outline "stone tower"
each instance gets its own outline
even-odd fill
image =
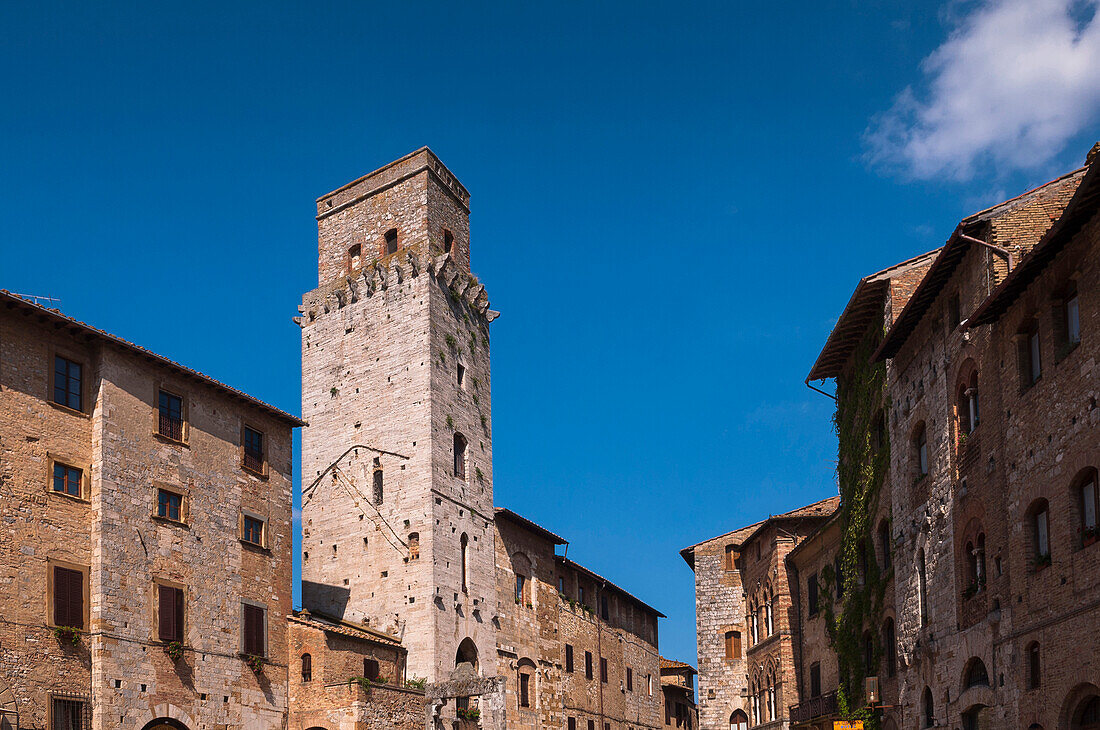
[[[482,677],[496,674],[494,559],[489,324],[498,313],[489,310],[486,291],[470,273],[469,193],[429,149],[423,148],[317,199],[319,285],[304,297],[301,310],[303,419],[308,423],[302,434],[303,605],[306,609],[393,633],[408,647],[407,675],[435,682],[449,679],[458,664],[470,663]]]

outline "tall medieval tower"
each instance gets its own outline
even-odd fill
[[[486,291],[470,273],[469,193],[429,149],[420,149],[317,200],[319,287],[304,296],[301,312],[303,382],[302,497],[303,603],[306,609],[397,635],[408,649],[407,674],[434,682],[448,679],[458,663],[471,662],[482,676],[494,675],[496,659],[493,512],[489,324],[497,313],[489,310]]]

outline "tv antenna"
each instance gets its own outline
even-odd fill
[[[13,292],[16,296],[33,301],[36,304],[42,306],[42,301],[51,302],[60,302],[60,299],[42,295],[24,294]]]

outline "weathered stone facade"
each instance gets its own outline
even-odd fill
[[[661,686],[663,696],[664,714],[663,723],[664,727],[692,730],[698,727],[698,714],[694,697],[694,677],[696,673],[693,667],[685,663],[666,659],[660,658]]]
[[[742,723],[784,729],[789,723],[787,708],[797,699],[797,626],[787,574],[786,555],[834,513],[839,499],[832,497],[687,548],[680,553],[696,573],[697,642],[699,661],[699,721],[703,730],[726,730]]]
[[[291,540],[290,506],[291,430],[299,420],[136,346],[4,292],[0,294],[0,460],[0,683],[9,686],[19,728],[55,728],[50,711],[82,714],[85,727],[141,729],[157,718],[173,718],[191,728],[266,728],[282,726],[286,717],[286,615],[290,612]],[[243,658],[242,617],[246,604],[263,609],[262,670],[254,671]],[[178,660],[171,657],[159,623],[167,620],[159,609],[160,586],[180,590],[181,623]],[[242,441],[246,426],[264,435],[260,460],[246,462]],[[159,397],[162,391],[179,398],[180,416],[161,420]],[[242,532],[245,514],[263,522],[250,542]],[[158,509],[161,490],[178,498],[168,515]]]
[[[1100,171],[1085,167],[1028,193],[963,220],[926,271],[919,286],[894,302],[885,299],[886,334],[873,358],[886,361],[890,464],[882,501],[889,505],[893,610],[894,647],[886,631],[874,633],[876,662],[866,672],[883,680],[883,698],[895,707],[882,718],[885,727],[1020,727],[1074,730],[1100,720],[1100,672],[1092,639],[1100,622],[1100,607],[1089,597],[1100,576],[1094,554],[1095,474],[1098,461],[1094,330],[1100,326],[1100,307],[1092,296],[1100,289],[1096,217]],[[804,545],[793,559],[801,574],[827,562],[830,539],[823,532],[817,552]],[[834,361],[827,377],[844,378],[842,359]],[[829,343],[846,327],[843,315]],[[896,680],[887,661],[896,653]],[[802,701],[810,698],[803,676]]]

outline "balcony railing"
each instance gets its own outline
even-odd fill
[[[812,699],[790,707],[790,716],[791,722],[796,723],[806,722],[824,716],[838,713],[837,695],[835,691]]]
[[[176,418],[162,412],[159,417],[159,434],[165,437],[177,441],[181,441],[183,436],[183,422],[182,418]]]

